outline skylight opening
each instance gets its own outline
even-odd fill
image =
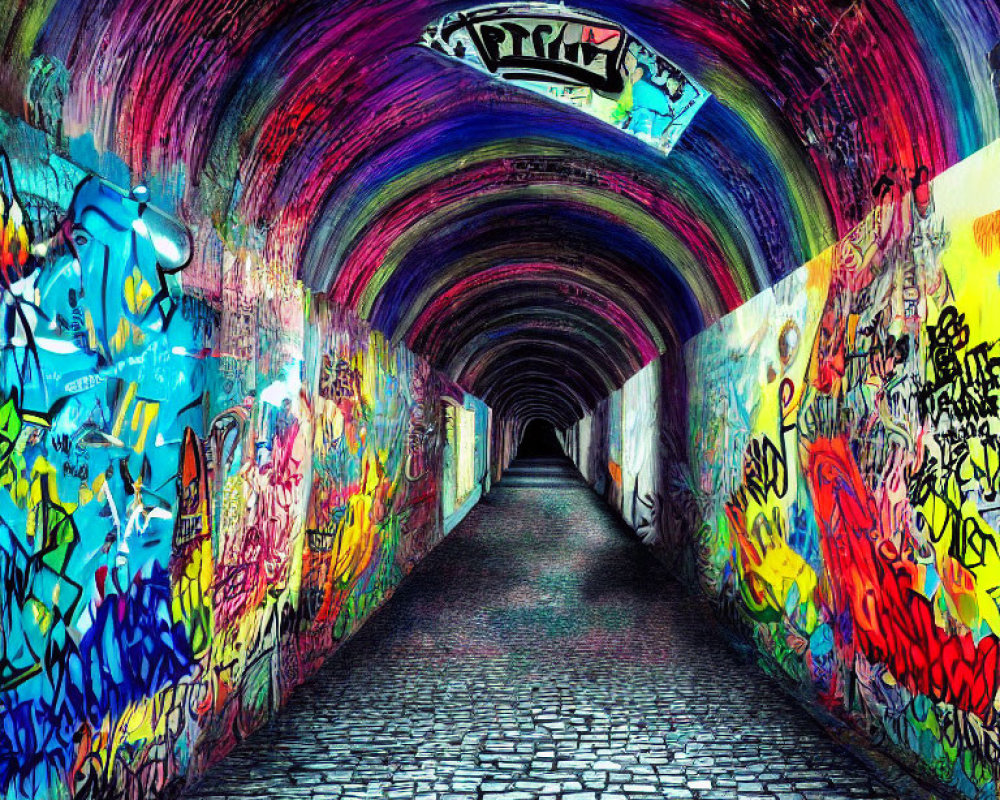
[[[425,30],[421,44],[500,79],[573,107],[651,145],[666,155],[671,151],[710,94],[666,58],[619,25],[597,16],[546,3],[522,3],[518,4],[495,4],[449,14]]]

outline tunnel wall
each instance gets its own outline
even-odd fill
[[[518,420],[490,415],[490,455],[489,462],[490,484],[496,483],[500,481],[504,472],[516,456],[526,424],[524,420]]]
[[[4,798],[146,797],[158,789],[170,794],[264,722],[385,599],[408,571],[443,535],[440,493],[443,448],[443,397],[473,410],[473,452],[462,460],[474,484],[486,474],[489,411],[414,356],[299,284],[248,245],[221,240],[199,219],[195,238],[173,213],[156,209],[158,198],[119,189],[53,152],[42,134],[4,116],[0,124],[0,581],[0,791]]]
[[[462,405],[452,403],[446,415],[445,446],[443,457],[443,476],[441,484],[443,523],[444,532],[448,533],[457,526],[490,487],[489,469],[490,451],[490,410],[487,405],[471,394],[464,393]]]
[[[654,364],[620,390],[620,406],[611,400],[564,434],[565,445],[590,480],[656,548],[674,551],[676,565],[714,601],[720,615],[752,645],[761,663],[829,721],[886,750],[922,775],[963,796],[993,799],[1000,756],[996,710],[1000,677],[1000,554],[997,543],[1000,436],[1000,140],[927,184],[921,176],[883,195],[874,212],[844,240],[688,342],[685,351],[688,390],[687,423],[661,420],[660,456],[649,461],[651,415],[671,405],[649,393]],[[648,487],[658,479],[634,482],[635,468],[671,470],[680,430],[688,448],[687,486],[663,480],[649,516],[630,514],[630,484]],[[650,515],[660,517],[655,538],[643,524]],[[621,407],[621,416],[608,420],[608,410]]]

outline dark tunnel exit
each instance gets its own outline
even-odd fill
[[[535,419],[530,421],[526,427],[517,452],[517,458],[541,458],[564,457],[564,452],[552,423],[539,419]]]

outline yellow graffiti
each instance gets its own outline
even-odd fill
[[[172,583],[172,610],[175,621],[184,622],[194,655],[199,658],[209,647],[212,639],[212,589],[214,570],[211,537],[203,537],[192,550],[183,567],[183,571]],[[207,530],[207,521],[203,530]]]
[[[995,547],[988,546],[987,541],[997,541],[997,534],[981,516],[974,500],[961,500],[961,493],[954,479],[950,479],[946,486],[947,498],[932,491],[920,509],[928,528],[929,536],[933,544],[937,569],[945,592],[944,598],[953,616],[975,632],[984,621],[991,631],[1000,631],[1000,610],[988,590],[1000,584],[1000,558]],[[983,554],[970,565],[961,563],[953,555],[955,548],[954,533],[974,529],[980,539]]]

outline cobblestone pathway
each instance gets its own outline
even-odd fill
[[[612,513],[561,461],[537,460],[515,468],[414,572],[389,603],[295,697],[279,717],[217,767],[189,796],[200,798],[402,798],[527,800],[541,796],[573,800],[619,800],[623,798],[889,798],[895,795],[831,741],[756,670],[738,663],[707,625],[703,610],[667,579],[656,563],[624,532]]]

